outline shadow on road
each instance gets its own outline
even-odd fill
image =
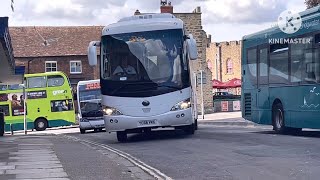
[[[288,136],[292,136],[305,137],[320,138],[320,131],[314,130],[303,130],[303,131],[296,133],[290,133],[282,134],[278,134],[274,131],[265,131],[253,132],[251,133],[262,134],[271,134],[275,135]]]
[[[128,134],[128,139],[127,143],[131,143],[143,141],[147,141],[164,140],[168,140],[173,139],[171,140],[183,139],[190,136],[186,134],[181,130],[156,130],[158,131],[153,131],[146,133],[132,134]]]

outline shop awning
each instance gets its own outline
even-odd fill
[[[213,88],[219,88],[223,83],[221,81],[217,80],[213,79],[215,80],[212,80],[212,84]]]
[[[232,79],[227,82],[223,83],[217,80],[213,80],[212,82],[213,84],[213,88],[220,89],[234,88],[241,87],[241,80],[236,78]]]

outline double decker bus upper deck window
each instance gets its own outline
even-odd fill
[[[7,89],[7,85],[0,85],[0,91],[6,91]]]
[[[62,86],[64,84],[64,80],[63,76],[59,75],[54,75],[46,77],[48,78],[48,87],[53,87]]]
[[[28,88],[43,88],[47,86],[47,84],[46,77],[44,76],[39,76],[37,77],[31,77],[27,78]]]

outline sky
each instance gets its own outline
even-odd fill
[[[11,9],[11,0],[1,0],[0,12],[0,16],[9,16],[9,26],[66,26],[89,25],[100,25],[104,26],[117,21],[122,17],[131,16],[138,9],[143,13],[147,12],[156,13],[160,13],[160,0],[14,0],[14,13]],[[175,13],[192,12],[197,6],[201,6],[202,16],[202,24],[204,29],[207,33],[212,35],[212,41],[217,42],[237,40],[241,40],[243,36],[249,34],[271,27],[276,21],[281,12],[285,10],[291,10],[295,12],[300,12],[306,9],[304,0],[171,0]]]

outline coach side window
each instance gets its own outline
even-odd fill
[[[320,45],[320,34],[316,34],[318,35],[315,35],[315,41],[316,47],[317,45],[319,49]]]
[[[284,84],[288,83],[289,79],[288,57],[289,48],[288,44],[274,44],[270,46],[270,71],[269,82],[275,84]]]
[[[247,57],[248,55],[247,60],[248,68],[249,72],[249,76],[250,82],[253,84],[251,85],[256,85],[257,83],[257,49],[256,48],[248,50]]]
[[[259,83],[260,85],[264,84],[268,84],[268,49],[266,48],[262,49],[260,49],[259,54]]]
[[[291,69],[290,67],[291,73],[291,82],[300,82],[307,81],[311,82],[315,80],[315,78],[313,74],[313,67],[312,47],[312,43],[298,43],[296,44],[291,44],[290,50],[291,52]],[[312,37],[304,37],[307,38],[312,39]]]
[[[320,34],[318,34],[314,37],[316,37],[315,39],[315,43],[317,47],[316,47],[314,55],[315,55],[315,62],[316,66],[315,68],[316,82],[319,83],[320,83]]]

